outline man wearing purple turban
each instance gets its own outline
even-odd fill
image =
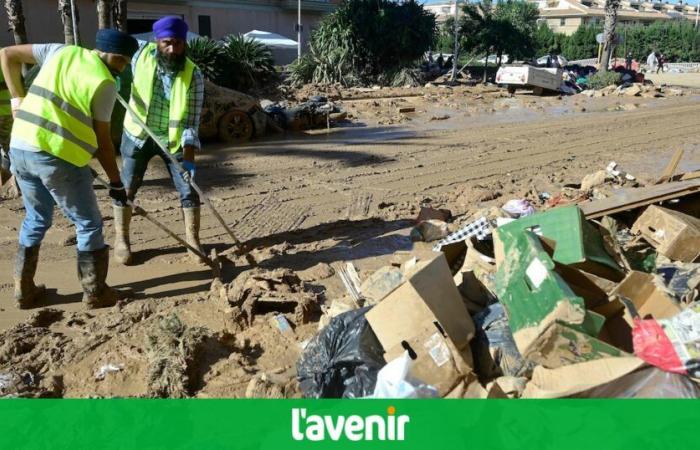
[[[180,17],[168,16],[154,22],[155,43],[142,42],[132,61],[133,82],[131,91],[130,106],[134,112],[168,148],[182,166],[193,176],[195,171],[195,150],[201,148],[198,131],[204,94],[203,78],[201,72],[186,55],[188,25]],[[159,155],[165,163],[180,198],[185,224],[187,243],[202,251],[199,239],[200,217],[200,200],[197,194],[181,175],[178,167],[162,154],[157,145],[128,113],[125,118],[121,149],[123,163],[122,178],[129,199],[133,200],[141,184],[149,162],[153,156]],[[115,257],[118,262],[127,265],[132,263],[129,234],[129,228],[132,212],[131,207],[127,203],[114,201],[115,242]],[[195,259],[201,262],[193,253]]]

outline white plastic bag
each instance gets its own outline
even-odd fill
[[[438,392],[434,387],[423,384],[415,380],[410,380],[409,374],[412,362],[408,352],[404,352],[403,355],[395,359],[388,363],[378,372],[377,381],[373,395],[368,398],[381,399],[431,398],[438,396]]]

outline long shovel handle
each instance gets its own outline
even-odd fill
[[[235,235],[231,229],[226,223],[222,217],[214,207],[210,200],[201,189],[190,175],[170,152],[166,146],[162,142],[138,116],[134,112],[126,101],[117,93],[117,99],[120,103],[131,116],[134,121],[141,127],[156,144],[163,154],[177,167],[180,174],[190,185],[196,191],[200,198],[211,211],[217,220],[233,241],[234,245],[238,246],[245,255],[247,262],[255,267],[257,264],[253,256],[246,252],[240,240]]]

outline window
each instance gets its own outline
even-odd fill
[[[560,18],[560,26],[565,26],[566,24],[566,18]]]
[[[198,15],[198,25],[199,35],[204,36],[211,38],[211,16],[207,15]]]

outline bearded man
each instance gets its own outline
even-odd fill
[[[188,26],[181,18],[167,15],[153,24],[155,43],[142,42],[132,60],[133,83],[131,90],[130,107],[176,158],[179,163],[193,176],[195,171],[195,151],[201,148],[198,131],[204,95],[204,84],[201,72],[186,55]],[[166,157],[142,127],[127,113],[125,117],[121,148],[122,162],[122,182],[126,188],[128,200],[132,201],[141,185],[150,160],[157,154],[163,159],[179,196],[184,218],[187,242],[201,251],[199,238],[200,218],[200,198],[183,177],[179,168]],[[116,261],[125,265],[132,264],[129,230],[132,213],[130,203],[114,201],[115,244],[114,251]],[[190,252],[194,259],[201,262],[198,257]]]

